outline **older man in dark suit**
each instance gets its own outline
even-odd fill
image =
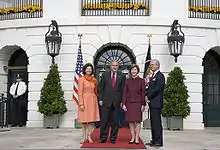
[[[152,139],[149,143],[146,143],[146,145],[155,146],[163,146],[163,130],[161,120],[161,112],[163,105],[163,94],[165,82],[165,78],[163,74],[159,71],[160,65],[159,61],[155,59],[153,59],[152,61],[151,59],[150,66],[151,70],[153,73],[150,79],[150,81],[149,86],[146,93],[146,102],[148,103],[150,110],[151,129]]]
[[[99,85],[99,103],[102,107],[101,127],[100,132],[100,143],[106,143],[108,136],[110,126],[111,128],[110,140],[113,145],[116,141],[118,132],[119,124],[119,113],[122,100],[123,90],[125,82],[125,76],[120,72],[118,70],[119,67],[117,62],[116,61],[112,61],[110,66],[111,70],[106,72],[102,74],[101,79]]]

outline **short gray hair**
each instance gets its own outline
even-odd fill
[[[114,60],[112,60],[110,64],[110,67],[114,61],[115,62],[118,64],[119,67],[119,65],[118,61]]]
[[[150,60],[156,62],[156,64],[160,69],[160,64],[159,60],[155,59]]]

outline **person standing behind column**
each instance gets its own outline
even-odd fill
[[[12,127],[17,126],[21,127],[25,124],[25,120],[23,120],[25,113],[26,113],[24,109],[23,108],[26,102],[25,101],[25,93],[27,89],[26,83],[23,81],[22,80],[22,76],[18,74],[17,76],[16,74],[16,82],[11,85],[10,90],[10,94],[12,95],[13,99],[13,116]]]
[[[104,143],[107,141],[110,125],[111,127],[110,141],[112,144],[116,143],[117,135],[118,135],[119,121],[119,116],[120,108],[122,100],[123,90],[125,82],[125,77],[122,72],[118,71],[119,66],[117,62],[116,61],[112,61],[110,66],[111,70],[103,73],[99,84],[99,103],[102,107],[101,127],[100,132],[100,143]]]
[[[145,91],[146,93],[145,86],[145,80],[139,77],[138,74],[140,70],[138,65],[134,64],[131,67],[130,72],[132,76],[131,78],[126,80],[123,95],[123,99],[122,104],[123,102],[123,107],[122,107],[125,112],[125,121],[129,123],[131,133],[132,137],[129,143],[130,144],[134,144],[132,143],[139,144],[139,137],[141,128],[142,116],[144,109],[146,105],[145,98]]]
[[[159,71],[160,66],[160,62],[158,60],[154,59],[150,61],[150,67],[153,73],[150,79],[149,87],[147,88],[146,95],[146,102],[148,103],[150,110],[151,129],[152,139],[149,143],[146,143],[146,145],[155,146],[163,146],[163,130],[161,120],[161,113],[163,105],[164,88],[165,82],[165,78],[163,74]]]

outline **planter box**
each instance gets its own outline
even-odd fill
[[[77,121],[79,120],[75,119],[75,123],[73,124],[75,124],[75,128],[80,129],[78,128],[82,128],[82,124]]]
[[[168,130],[183,130],[183,120],[182,116],[175,116],[171,117],[168,117],[167,120],[167,126]]]
[[[47,116],[44,115],[44,128],[52,129],[59,128],[59,119],[60,115],[58,114],[53,114],[55,115]]]
[[[143,122],[143,129],[151,129],[151,126],[150,119],[145,119]],[[163,117],[161,118],[163,129],[167,129],[167,118],[165,117]]]
[[[165,117],[161,117],[162,119],[162,123],[163,129],[167,129],[167,118]]]
[[[151,127],[150,119],[145,119],[143,122],[143,129],[150,129]]]

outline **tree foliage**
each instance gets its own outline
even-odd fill
[[[50,66],[50,70],[49,73],[46,78],[44,82],[44,84],[41,90],[40,100],[38,102],[38,110],[41,114],[48,115],[59,114],[61,115],[67,112],[66,102],[64,98],[64,93],[62,89],[61,81],[59,73],[57,64],[53,64]]]
[[[175,67],[168,75],[167,81],[165,85],[164,94],[164,105],[162,110],[162,114],[164,117],[181,116],[184,118],[188,116],[190,113],[190,108],[188,100],[189,97],[187,88],[184,82],[185,78],[182,71],[180,67]]]

